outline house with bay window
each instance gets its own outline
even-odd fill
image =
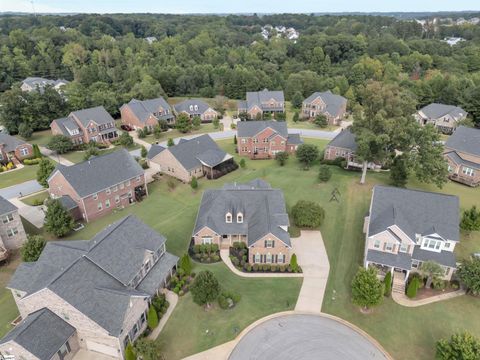
[[[90,240],[49,241],[37,262],[20,264],[7,286],[11,291],[21,316],[22,321],[0,341],[0,358],[13,359],[72,359],[79,349],[83,349],[89,359],[96,359],[102,355],[123,360],[125,345],[136,340],[147,327],[146,317],[152,299],[165,285],[176,266],[178,258],[165,250],[166,239],[134,216],[130,215],[102,229]]]
[[[459,200],[457,196],[378,185],[374,187],[369,212],[365,219],[364,228],[366,235],[364,258],[364,264],[366,268],[373,266],[377,268],[381,277],[388,272],[393,272],[394,281],[405,283],[410,273],[418,270],[423,262],[434,261],[444,268],[444,279],[449,280],[456,268],[456,261],[454,249],[459,240]]]
[[[289,264],[292,248],[288,231],[289,220],[282,190],[272,188],[269,184],[262,180],[257,179],[247,183],[232,183],[226,184],[220,189],[209,189],[204,192],[192,236],[193,244],[217,244],[219,248],[228,249],[236,242],[243,242],[248,248],[248,263],[253,264]]]

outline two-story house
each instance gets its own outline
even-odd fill
[[[248,263],[253,264],[289,264],[292,247],[288,231],[289,220],[282,191],[278,189],[274,189],[267,183],[259,178],[248,183],[240,184],[234,183],[226,184],[220,189],[209,189],[204,192],[192,236],[194,244],[216,244],[221,248],[230,248],[234,242],[242,242],[247,245],[248,253]]]
[[[33,149],[32,145],[24,141],[10,135],[4,133],[0,133],[0,163],[7,163],[11,161],[18,164],[18,162],[33,156]]]
[[[325,92],[316,92],[311,95],[302,102],[302,107],[301,116],[306,119],[314,119],[316,116],[321,114],[326,116],[329,125],[339,125],[346,115],[347,99],[339,95],[333,94],[330,90]]]
[[[247,156],[252,159],[265,159],[274,158],[277,153],[282,152],[294,153],[303,141],[298,134],[288,134],[288,130],[286,122],[282,121],[239,121],[237,124],[237,146],[238,154],[242,156]]]
[[[127,150],[123,149],[111,153],[94,157],[86,161],[70,166],[58,165],[47,180],[49,188],[50,197],[62,199],[62,203],[67,201],[76,203],[76,207],[72,205],[69,210],[73,213],[79,212],[84,220],[88,222],[110,213],[115,209],[125,207],[141,199],[148,194],[145,173],[142,168]]]
[[[20,217],[18,212],[18,208],[10,202],[1,196],[0,197],[0,262],[8,259],[9,251],[20,248],[26,240],[27,237]]]
[[[20,264],[7,286],[11,291],[23,321],[0,340],[0,354],[13,359],[54,360],[71,359],[79,349],[83,349],[85,359],[95,359],[104,355],[123,360],[125,345],[136,340],[147,327],[146,318],[151,299],[164,287],[176,266],[178,258],[167,252],[165,247],[166,239],[134,216],[130,215],[102,229],[90,240],[48,241],[38,261]]]
[[[444,156],[448,163],[449,179],[471,186],[480,186],[480,129],[459,126],[453,134],[448,139],[445,144]]]
[[[249,118],[252,119],[262,118],[264,113],[272,114],[285,112],[285,103],[283,91],[271,91],[264,89],[263,91],[253,92],[246,92],[246,101],[239,101],[238,106],[238,113],[246,113]]]
[[[133,98],[128,104],[123,104],[120,110],[121,114],[122,124],[127,125],[135,129],[142,129],[146,127],[151,130],[157,125],[159,120],[165,120],[170,125],[174,124],[175,118],[172,109],[163,97],[141,101]]]
[[[21,86],[20,85],[21,90],[25,92],[38,91],[41,93],[43,93],[46,86],[50,86],[57,91],[60,92],[62,87],[68,84],[69,81],[62,79],[53,80],[39,77],[28,77],[23,80]]]
[[[455,129],[459,121],[466,119],[468,113],[458,106],[441,104],[437,103],[432,103],[422,108],[415,113],[414,116],[421,125],[432,124],[442,132],[446,134],[451,134]]]
[[[190,139],[181,139],[176,145],[169,147],[165,147],[155,144],[152,145],[147,155],[147,160],[150,168],[176,178],[184,182],[190,182],[193,177],[198,178],[205,176],[209,179],[215,179],[237,169],[238,165],[234,161],[233,156],[221,149],[218,145],[208,134],[206,134]]]
[[[376,185],[373,190],[369,212],[365,219],[364,228],[366,235],[364,258],[364,267],[376,266],[382,276],[387,272],[392,272],[396,281],[401,280],[405,283],[410,273],[418,271],[424,261],[434,261],[444,268],[444,279],[449,280],[456,268],[456,261],[454,249],[459,240],[459,200],[457,196],[429,192]]]
[[[74,145],[78,145],[84,143],[88,143],[91,141],[108,144],[119,137],[115,126],[115,122],[111,115],[107,112],[103,106],[99,106],[72,112],[65,118],[53,120],[50,126],[53,135],[63,135],[69,137]]]
[[[218,117],[218,112],[208,105],[205,101],[198,99],[188,99],[174,105],[174,110],[177,116],[182,113],[187,115],[191,119],[196,116],[200,117],[202,122],[211,122]]]

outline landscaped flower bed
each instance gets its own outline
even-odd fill
[[[219,252],[219,248],[217,244],[211,244],[193,245],[193,241],[189,250],[190,256],[196,261],[203,263],[215,263],[221,260]]]
[[[176,274],[172,276],[168,285],[167,288],[172,291],[176,293],[177,295],[182,296],[187,293],[192,282],[195,276],[193,272],[188,276],[182,268],[178,268]]]

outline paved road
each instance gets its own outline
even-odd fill
[[[0,189],[0,196],[1,196],[7,199],[11,199],[19,196],[21,192],[23,196],[42,190],[44,188],[35,180],[32,180],[21,183],[5,188]]]
[[[385,355],[372,343],[365,337],[351,328],[335,320],[320,316],[312,315],[294,314],[271,319],[257,326],[243,337],[230,355],[229,360],[328,360],[332,359],[339,360],[351,360],[386,359]]]

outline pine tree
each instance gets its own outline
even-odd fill
[[[186,275],[190,275],[192,270],[192,264],[190,258],[191,257],[187,254],[184,254],[181,259],[180,262],[180,268],[183,269]]]
[[[220,286],[217,280],[214,275],[211,271],[206,270],[201,272],[196,276],[192,286],[191,287],[191,294],[192,292],[194,302],[200,305],[208,305],[217,298],[220,292]]]
[[[234,137],[233,143],[236,145],[237,145],[237,137],[235,134]]]
[[[146,150],[145,146],[142,145],[141,150],[141,156],[142,158],[146,158],[148,153],[147,148]]]
[[[74,221],[70,213],[63,207],[58,199],[53,199],[49,201],[47,207],[47,211],[45,217],[45,224],[44,224],[46,231],[52,233],[57,236],[60,237],[67,235],[74,227]]]
[[[291,268],[293,272],[298,272],[299,269],[297,261],[297,257],[295,253],[291,255],[290,262],[290,268]]]
[[[392,275],[390,271],[385,275],[384,282],[385,292],[385,296],[389,297],[391,293],[392,287]]]
[[[410,282],[408,285],[406,294],[407,294],[408,297],[412,299],[416,297],[418,288],[419,286],[419,281],[417,277],[414,277]]]
[[[129,342],[125,349],[125,360],[136,360],[136,357],[133,348],[132,344]]]
[[[147,323],[150,330],[151,330],[155,329],[158,325],[159,321],[157,312],[153,306],[151,305],[149,308],[147,315]]]
[[[175,145],[174,140],[171,138],[169,138],[167,142],[167,146],[170,147]]]
[[[43,187],[48,188],[48,184],[47,180],[55,168],[54,164],[47,158],[44,158],[40,160],[39,165],[36,176],[37,182],[43,186]]]

